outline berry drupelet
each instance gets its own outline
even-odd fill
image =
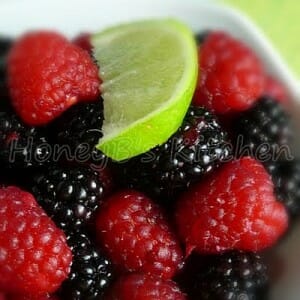
[[[96,149],[95,147],[103,135],[101,130],[103,122],[103,100],[100,96],[98,100],[90,103],[78,104],[72,107],[56,120],[52,123],[53,133],[53,141],[61,145],[68,145],[74,154],[78,153],[85,154],[85,156],[81,155],[83,157],[78,157],[78,155],[74,155],[76,163],[85,162],[89,161],[95,163],[104,163],[106,158],[105,155]]]
[[[266,298],[268,283],[267,269],[261,257],[257,254],[242,252],[228,252],[221,255],[213,256],[208,256],[202,257],[203,262],[202,267],[198,270],[198,274],[194,278],[194,282],[192,290],[192,295],[191,299],[212,300],[236,300],[240,299],[259,300],[267,299]]]
[[[258,154],[269,153],[272,151],[278,150],[278,147],[284,146],[288,146],[292,138],[292,131],[290,117],[278,101],[269,97],[262,97],[252,109],[241,114],[235,123],[235,127],[237,130],[237,141],[242,138],[243,146],[250,146],[251,154],[257,156]]]
[[[113,279],[113,275],[112,266],[110,262],[95,246],[88,236],[82,232],[74,232],[67,235],[67,242],[72,251],[73,257],[73,262],[71,267],[71,271],[67,280],[63,282],[59,292],[60,296],[60,299],[69,300],[91,300],[102,299],[103,294]]]
[[[104,194],[104,186],[99,177],[98,173],[86,167],[66,168],[55,167],[49,168],[49,170],[37,175],[34,179],[34,184],[32,190],[39,203],[56,223],[61,229],[72,228],[72,229],[81,228],[88,225],[92,218],[94,213],[100,204]]]
[[[49,146],[45,132],[41,129],[38,129],[33,127],[29,127],[23,124],[13,111],[2,109],[6,111],[0,111],[0,159],[5,167],[16,168],[16,167],[23,168],[41,166],[47,164],[49,160]]]
[[[188,188],[190,184],[198,180],[204,175],[210,172],[229,156],[230,152],[230,145],[227,140],[227,136],[219,124],[215,116],[205,109],[200,107],[191,107],[188,111],[182,125],[174,135],[164,144],[153,149],[148,152],[138,156],[116,166],[116,173],[119,178],[126,186],[137,189],[146,193],[155,198],[167,199],[171,199],[179,192]]]
[[[206,107],[218,114],[225,114],[239,112],[248,110],[257,100],[263,93],[265,75],[262,64],[252,49],[241,41],[226,33],[218,31],[212,31],[205,39],[198,51],[199,63],[199,70],[200,74],[193,100],[194,105]]]
[[[283,203],[292,217],[297,217],[300,213],[300,160],[292,160],[290,161],[279,161],[269,162],[265,164],[272,177],[275,186],[275,190],[279,200]]]

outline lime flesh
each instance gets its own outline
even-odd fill
[[[104,152],[108,157],[118,161],[130,158],[145,152],[156,146],[165,142],[179,127],[190,104],[196,83],[198,67],[197,50],[193,34],[189,28],[181,22],[171,19],[139,21],[110,28],[92,37],[95,57],[100,67],[100,76],[102,80],[101,90],[104,101],[104,112],[103,137],[99,142],[97,148]]]

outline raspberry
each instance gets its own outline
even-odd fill
[[[5,294],[0,292],[0,300],[7,300],[7,297],[6,299]]]
[[[171,278],[182,265],[182,253],[179,245],[164,217],[159,208],[150,200],[142,194],[132,190],[118,192],[108,198],[99,211],[96,222],[97,236],[109,255],[112,261],[122,270],[132,272],[137,271],[159,276],[165,279]]]
[[[98,77],[98,69],[87,52],[69,42],[62,36],[53,32],[42,32],[29,33],[20,38],[14,45],[11,50],[8,59],[8,80],[10,92],[15,109],[25,123],[32,125],[41,125],[46,124],[60,115],[71,106],[80,101],[89,101],[98,97],[100,81]]]
[[[246,45],[223,32],[211,32],[203,44],[199,49],[200,71],[200,75],[193,103],[198,106],[205,106],[217,113],[222,114],[237,111],[243,111],[248,109],[254,104],[258,97],[262,95],[264,86],[264,74],[262,65],[254,53]]]
[[[287,103],[288,101],[288,93],[286,89],[284,86],[282,86],[284,85],[274,78],[270,76],[267,76],[265,82],[264,94],[267,96],[269,96],[277,100],[282,103]]]
[[[15,187],[0,188],[0,289],[4,291],[14,293],[40,295],[57,290],[63,281],[68,275],[72,258],[71,250],[68,246],[64,235],[54,224],[38,205],[32,195]]]
[[[0,159],[6,167],[15,168],[26,168],[40,166],[47,164],[49,162],[48,157],[50,153],[48,148],[43,146],[48,145],[47,134],[42,130],[24,125],[15,114],[14,112],[9,110],[0,112]]]
[[[46,295],[38,296],[34,296],[18,295],[9,295],[7,300],[60,300],[55,296]],[[0,299],[1,300],[1,297]]]
[[[178,286],[173,282],[169,280],[163,280],[159,278],[152,277],[148,275],[142,274],[130,274],[122,277],[114,284],[105,299],[108,300],[139,300],[143,299],[152,300],[185,300],[186,298],[184,294],[180,290]]]
[[[98,250],[88,236],[82,232],[75,232],[67,234],[67,240],[72,250],[73,256],[73,261],[70,275],[68,279],[64,281],[59,291],[60,298],[64,300],[91,300],[102,299],[103,294],[111,283],[113,278],[111,262]]]
[[[243,252],[228,252],[221,255],[214,255],[201,257],[197,258],[203,261],[201,267],[196,274],[193,274],[193,280],[192,299],[210,300],[211,299],[217,300],[246,299],[265,299],[268,291],[268,283],[267,268],[260,256],[256,254]]]
[[[81,48],[85,50],[89,53],[93,52],[92,51],[91,36],[91,34],[89,33],[81,33],[81,34],[74,38],[73,43]]]
[[[103,199],[104,193],[104,186],[97,172],[86,167],[64,168],[55,166],[45,171],[45,170],[39,174],[34,178],[34,184],[32,188],[32,192],[36,197],[38,202],[45,210],[48,214],[56,223],[62,229],[68,228],[77,229],[88,226],[94,216],[95,212]]]
[[[295,159],[290,161],[271,161],[266,163],[266,167],[272,176],[275,187],[276,193],[278,198],[285,206],[289,212],[290,216],[295,217],[299,216],[300,212],[300,161]]]
[[[262,97],[255,105],[252,109],[242,113],[234,123],[234,128],[236,128],[237,135],[243,138],[243,146],[249,146],[252,153],[251,154],[261,160],[265,159],[264,156],[258,157],[259,154],[271,154],[279,152],[279,147],[283,146],[287,147],[292,139],[292,130],[290,118],[280,103],[274,99],[269,97]]]
[[[173,201],[180,191],[186,190],[189,186],[217,167],[224,160],[230,155],[230,145],[226,135],[215,116],[205,109],[200,107],[190,107],[180,128],[166,143],[153,149],[148,152],[138,156],[116,166],[116,176],[125,186],[139,190],[153,197],[163,201],[169,200]]]
[[[285,208],[280,202],[276,201],[273,184],[269,175],[262,165],[257,161],[249,157],[246,157],[239,160],[229,162],[216,172],[209,178],[196,185],[182,196],[177,206],[176,217],[177,224],[180,235],[186,244],[187,253],[194,249],[202,253],[216,253],[233,250],[258,251],[273,245],[288,227],[288,217]]]

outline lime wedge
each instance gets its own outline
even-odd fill
[[[100,67],[100,76],[103,82],[101,86],[102,95],[104,99],[104,112],[103,137],[96,147],[102,151],[108,156],[117,161],[127,159],[145,152],[156,146],[165,142],[179,127],[190,104],[196,83],[198,66],[196,45],[191,30],[181,22],[171,19],[139,21],[110,28],[98,34],[92,35],[92,41],[95,57]]]

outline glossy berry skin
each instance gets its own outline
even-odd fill
[[[134,274],[129,274],[122,277],[113,285],[105,298],[105,300],[167,300],[185,300],[186,296],[182,293],[177,285],[173,282],[169,280],[164,280],[144,274],[136,274],[132,273]]]
[[[212,299],[217,300],[234,300],[243,299],[260,300],[267,299],[268,285],[268,281],[267,268],[262,258],[258,254],[236,251],[228,252],[221,255],[214,255],[202,257],[202,264],[197,274],[194,275],[193,282],[193,290],[191,299],[195,299],[208,300]]]
[[[72,250],[73,256],[73,261],[70,274],[67,280],[64,281],[59,291],[60,298],[66,300],[94,300],[102,299],[103,295],[113,280],[112,264],[96,247],[86,233],[82,232],[72,232],[67,234],[67,241]]]
[[[272,176],[273,181],[275,186],[275,190],[278,198],[285,206],[289,213],[291,217],[297,217],[300,213],[300,161],[295,159],[290,161],[272,161],[265,163],[266,167]]]
[[[2,110],[0,108],[0,159],[5,167],[10,168],[23,168],[36,167],[46,165],[49,163],[49,157],[48,139],[46,133],[42,130],[24,125],[18,117],[10,108]]]
[[[46,170],[35,176],[32,191],[40,205],[44,208],[47,213],[56,223],[60,228],[65,229],[65,228],[74,230],[88,226],[94,216],[94,214],[103,200],[104,192],[104,186],[97,172],[92,170],[87,167],[65,168],[55,166]]]
[[[275,155],[279,147],[283,146],[287,147],[290,143],[292,139],[293,132],[289,115],[287,113],[281,104],[276,100],[270,97],[263,97],[249,110],[241,114],[234,123],[234,128],[236,128],[236,134],[241,138],[244,146],[249,146],[252,151],[252,155],[257,157],[260,160],[266,160],[265,156],[258,156],[258,154],[265,154],[272,155],[274,150]]]
[[[274,186],[269,175],[261,163],[249,157],[245,157],[241,159],[229,162],[222,167],[209,178],[196,185],[182,196],[178,204],[176,212],[176,220],[180,236],[186,245],[187,253],[190,253],[194,248],[197,252],[204,253],[213,254],[231,250],[260,251],[273,245],[285,231],[288,226],[288,218],[287,213],[284,207],[276,198],[274,194]]]
[[[99,88],[100,80],[98,77],[98,69],[87,52],[79,47],[69,42],[62,36],[54,32],[42,31],[38,31],[25,34],[13,46],[8,57],[8,81],[10,92],[15,109],[24,122],[30,125],[43,125],[48,123],[57,117],[77,102],[82,101],[90,101],[99,97]]]
[[[52,138],[53,142],[63,146],[68,146],[74,157],[73,161],[77,164],[84,164],[92,162],[94,164],[104,167],[108,159],[103,153],[96,149],[96,146],[103,135],[101,130],[104,118],[103,113],[103,100],[100,96],[98,99],[90,103],[81,103],[73,106],[64,113],[51,124],[52,133],[53,137]],[[71,160],[67,157],[61,157],[60,160]]]
[[[97,216],[96,225],[96,233],[99,240],[106,250],[111,259],[121,271],[138,272],[142,272],[153,275],[159,276],[165,279],[171,278],[182,265],[182,253],[179,244],[160,210],[152,201],[142,194],[132,190],[125,190],[117,193],[109,197],[101,207]]]
[[[143,154],[131,159],[124,163],[117,165],[117,177],[125,186],[139,190],[162,202],[173,202],[180,192],[186,190],[192,183],[197,181],[220,165],[231,153],[230,144],[228,140],[226,132],[222,129],[216,117],[203,107],[190,107],[184,119],[183,123],[176,133],[165,143]]]
[[[258,97],[262,95],[264,87],[264,74],[262,65],[254,53],[246,45],[227,34],[222,32],[211,32],[199,49],[200,73],[198,84],[194,98],[193,103],[198,106],[204,106],[218,114],[222,114],[247,110],[255,103]]]
[[[71,251],[66,242],[66,238],[62,231],[57,228],[53,222],[38,205],[32,195],[15,187],[0,188],[0,289],[7,292],[26,294],[40,295],[53,292],[57,290],[61,284],[68,276],[72,259]]]

